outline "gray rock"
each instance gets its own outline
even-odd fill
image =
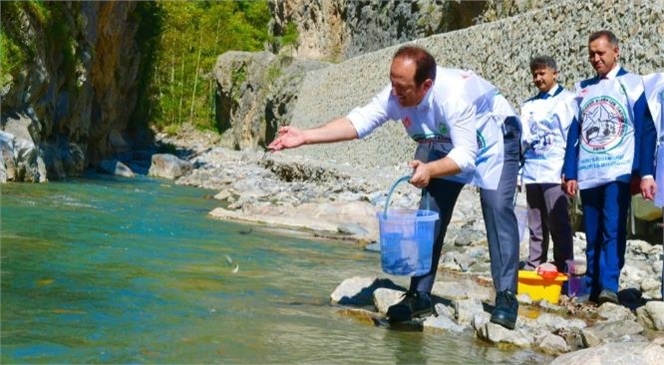
[[[403,297],[405,291],[379,287],[373,293],[373,303],[376,307],[378,312],[382,314],[386,314],[389,307],[399,302]]]
[[[492,343],[500,343],[509,344],[525,348],[530,347],[534,337],[528,332],[518,327],[518,321],[516,330],[510,330],[489,321],[490,315],[487,313],[479,313],[474,316],[472,326],[477,336]]]
[[[545,333],[540,336],[534,339],[534,347],[544,353],[556,355],[563,353],[569,352],[571,349],[567,343],[564,338],[551,333]]]
[[[98,170],[101,172],[111,175],[121,176],[129,178],[133,178],[135,176],[131,169],[127,166],[121,162],[113,159],[114,160],[103,160],[99,163]]]
[[[604,303],[598,308],[597,313],[603,319],[608,322],[627,320],[632,321],[636,319],[633,313],[627,308],[623,306],[610,303]]]
[[[643,306],[637,309],[637,318],[640,323],[649,328],[654,329],[660,331],[664,331],[664,302],[649,301]]]
[[[634,321],[626,320],[598,323],[591,327],[586,328],[582,331],[584,340],[586,347],[591,347],[598,346],[604,343],[612,342],[624,336],[634,335],[642,333],[644,329],[641,325]]]
[[[431,316],[427,317],[423,323],[423,327],[425,332],[435,332],[440,331],[458,333],[462,332],[467,328],[464,326],[456,323],[450,318],[446,316],[439,315],[437,316]]]
[[[149,171],[150,176],[172,179],[177,178],[191,172],[193,167],[191,162],[182,160],[176,156],[171,154],[156,154],[152,156],[152,162]]]
[[[482,302],[479,299],[471,298],[470,299],[456,300],[453,302],[454,308],[455,318],[458,324],[466,326],[470,326],[472,324],[475,313],[480,313],[484,311]]]
[[[390,280],[364,277],[352,277],[354,278],[344,280],[334,291],[331,295],[331,301],[336,304],[362,306],[369,305],[373,305],[373,295],[375,290],[379,288],[397,289],[399,287]]]
[[[661,365],[664,360],[664,348],[660,345],[647,342],[641,342],[639,343],[613,343],[587,349],[577,351],[559,356],[551,362],[551,365],[575,365],[584,364],[623,365],[627,364],[634,365]]]

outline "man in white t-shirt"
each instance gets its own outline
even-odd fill
[[[567,134],[577,112],[573,102],[575,95],[557,83],[558,71],[555,59],[546,55],[533,58],[530,62],[530,69],[533,79],[533,83],[539,90],[538,94],[527,100],[521,107],[522,139],[524,155],[524,161],[522,169],[522,181],[525,186],[528,210],[528,223],[530,234],[529,256],[525,263],[525,270],[531,270],[548,261],[549,233],[553,242],[553,260],[559,272],[566,272],[566,261],[573,259],[573,239],[568,210],[568,199],[561,184]]]
[[[400,48],[394,55],[390,70],[390,84],[377,94],[369,104],[352,110],[347,116],[334,119],[319,127],[303,130],[288,126],[280,128],[277,138],[267,147],[273,151],[310,144],[344,141],[362,138],[389,120],[401,121],[406,131],[418,144],[414,160],[409,163],[413,170],[411,184],[426,191],[420,203],[420,208],[427,207],[438,212],[440,217],[436,224],[431,270],[426,275],[412,277],[409,289],[402,300],[388,309],[387,316],[391,322],[401,322],[432,313],[433,307],[430,295],[434,282],[445,234],[458,196],[466,183],[473,183],[481,188],[480,193],[490,250],[492,275],[497,294],[491,321],[513,329],[517,319],[518,303],[515,296],[518,271],[518,227],[512,204],[513,195],[515,191],[519,156],[520,126],[514,110],[493,85],[470,71],[437,67],[434,58],[422,48],[408,45]]]
[[[586,287],[590,289],[589,299],[599,304],[607,302],[619,304],[618,294],[620,274],[625,262],[627,214],[631,199],[630,183],[633,177],[640,177],[642,194],[648,195],[644,184],[653,179],[654,169],[654,151],[646,151],[651,134],[644,131],[654,127],[645,97],[642,78],[623,69],[619,64],[619,43],[615,34],[607,30],[601,30],[590,35],[588,42],[589,60],[596,73],[594,77],[576,83],[576,99],[580,112],[570,128],[563,171],[568,195],[573,196],[579,190],[581,198],[586,239]]]

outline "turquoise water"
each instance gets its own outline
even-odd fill
[[[533,363],[546,359],[529,351],[506,351],[476,341],[471,333],[457,334],[409,332],[375,326],[341,314],[339,307],[329,304],[329,295],[343,279],[355,276],[382,276],[379,256],[344,242],[320,241],[277,234],[259,226],[254,227],[211,219],[206,214],[219,203],[205,197],[216,192],[179,186],[166,181],[140,177],[132,180],[91,175],[84,178],[44,184],[9,184],[1,186],[1,363],[343,363],[347,364],[420,363],[442,364]],[[403,286],[407,282],[400,277],[390,277]]]

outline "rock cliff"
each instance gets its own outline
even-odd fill
[[[141,134],[140,139],[144,139],[146,131],[134,125],[128,128],[136,105],[141,51],[134,40],[139,23],[133,15],[137,5],[133,2],[56,2],[39,5],[13,6],[3,4],[3,22],[13,22],[2,27],[4,31],[10,31],[21,47],[25,47],[27,57],[18,76],[8,78],[2,82],[1,146],[4,158],[0,164],[0,180],[41,182],[77,174],[90,165],[94,165],[112,154],[129,150],[132,136],[129,132]]]
[[[270,30],[275,37],[285,34],[289,24],[295,24],[298,32],[298,38],[293,47],[288,47],[285,51],[296,57],[339,61],[415,39],[465,28],[476,24],[493,21],[554,4],[562,0],[502,0],[468,1],[418,0],[406,1],[398,0],[370,1],[366,0],[269,0],[272,17]],[[278,51],[280,45],[274,44],[273,50]]]

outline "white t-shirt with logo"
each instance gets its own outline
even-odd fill
[[[579,106],[579,117],[581,130],[579,138],[578,175],[579,189],[593,188],[607,183],[619,180],[629,183],[629,177],[632,171],[635,141],[633,107],[636,101],[644,91],[641,77],[630,73],[613,78],[601,80],[596,84],[582,88],[577,84],[577,95],[576,99]]]
[[[575,94],[564,89],[556,95],[545,99],[531,99],[522,105],[520,118],[522,125],[522,144],[524,148],[524,164],[522,170],[522,180],[524,184],[543,183],[552,183],[557,184],[561,182],[562,170],[564,160],[567,136],[570,126],[578,111],[574,102]]]
[[[354,109],[347,115],[361,139],[376,128],[389,120],[401,121],[408,134],[417,142],[430,143],[445,156],[450,158],[461,168],[461,173],[442,178],[463,183],[470,183],[486,189],[496,189],[499,181],[503,159],[503,144],[501,126],[505,118],[516,114],[510,105],[494,86],[471,71],[438,67],[436,81],[419,105],[412,107],[402,107],[392,93],[392,88],[389,84],[367,105]]]

